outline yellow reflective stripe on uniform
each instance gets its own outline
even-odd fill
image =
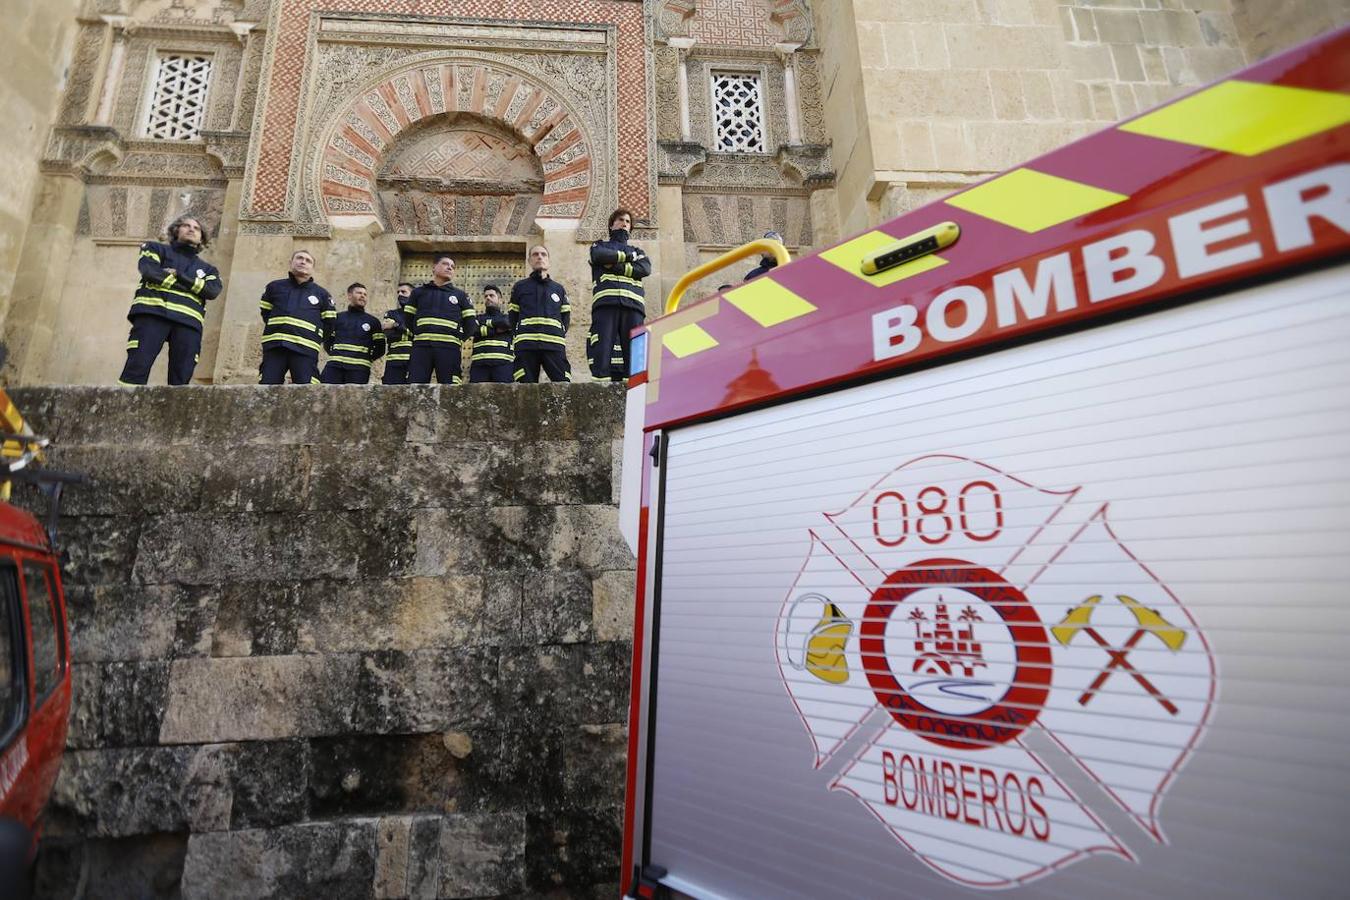
[[[174,312],[178,312],[204,324],[204,315],[199,311],[191,307],[162,299],[138,294],[134,297],[133,305],[144,305],[158,307]]]
[[[331,318],[335,319],[337,316],[336,310],[323,310],[321,313],[321,317],[325,319]]]
[[[642,282],[637,279],[610,273],[603,273],[600,277],[599,281],[610,281],[634,285],[641,286]]]
[[[168,283],[162,284],[148,283],[142,282],[142,289],[157,291],[170,294],[188,299],[198,303],[204,303],[200,298],[190,293],[173,289],[167,286]]]
[[[564,303],[560,308],[560,313],[570,313],[570,304]]]
[[[417,322],[418,326],[427,325],[434,325],[458,330],[459,324],[451,320],[438,317],[427,316],[419,318]]]
[[[146,249],[142,249],[140,252],[140,256],[150,258],[157,262],[161,262],[162,260],[160,255],[153,251]]]
[[[372,363],[368,360],[351,357],[335,355],[329,355],[329,362],[355,365],[367,368],[371,367]]]
[[[431,333],[429,334],[419,334],[415,339],[415,343],[420,342],[437,342],[452,343],[458,345],[462,345],[462,340],[457,336]]]
[[[205,279],[203,277],[199,277],[194,280],[191,290],[195,294],[199,294],[204,287],[205,283]]]
[[[519,305],[515,302],[511,302],[508,306],[508,312],[514,312],[518,313],[520,309]]]
[[[561,328],[561,322],[557,319],[550,317],[528,317],[520,320],[520,325],[526,326],[531,325],[554,326]]]
[[[626,276],[631,278],[632,274],[633,268],[631,264],[625,264],[625,276]]]
[[[504,338],[497,338],[489,339],[486,338],[475,341],[474,347],[492,348],[493,347],[506,347],[509,343],[508,339]]]
[[[317,325],[302,319],[286,316],[273,316],[268,321],[268,325],[289,325],[306,329],[314,333],[319,333],[320,329]]]
[[[487,361],[496,361],[509,362],[514,361],[514,354],[490,353],[476,354],[472,357],[474,362]]]
[[[260,302],[260,308],[264,310],[269,311],[273,309],[273,305],[270,301],[262,300]]]
[[[588,335],[588,344],[592,344],[597,343],[599,339],[599,334],[593,332]]]
[[[513,375],[513,379],[516,381],[521,381],[525,375],[525,371],[522,367],[514,370]]]
[[[216,275],[206,275],[204,278],[205,281],[219,280]]]
[[[517,335],[513,341],[513,346],[517,346],[520,342],[535,341],[565,345],[566,340],[563,336],[538,333],[522,333]]]
[[[410,360],[410,355],[407,353],[394,353],[386,356],[386,362],[405,362]]]
[[[162,283],[162,287],[159,289],[168,290],[177,280],[175,273],[169,273]]]
[[[464,308],[461,312],[461,319],[469,317],[475,316],[475,311],[471,308]]]
[[[126,347],[127,350],[136,349],[139,347],[139,339],[128,340]]]
[[[367,352],[367,348],[365,346],[347,343],[335,343],[333,346],[335,350],[340,350],[361,353]]]
[[[610,288],[593,293],[593,300],[599,300],[608,297],[614,297],[630,299],[643,303],[645,299],[643,296],[627,290],[616,288]]]
[[[275,342],[289,342],[318,351],[322,349],[318,342],[309,340],[303,337],[291,334],[283,333],[263,335],[262,343]]]

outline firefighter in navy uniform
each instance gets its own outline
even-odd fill
[[[631,212],[618,208],[609,217],[609,240],[595,242],[589,251],[592,276],[592,321],[587,344],[587,353],[591,373],[595,378],[623,382],[630,372],[630,332],[645,320],[645,300],[642,280],[651,274],[651,261],[642,250],[628,243],[632,222]]]
[[[410,283],[404,282],[397,285],[398,308],[386,312],[382,321],[382,329],[385,335],[388,349],[382,381],[386,385],[408,383],[408,368],[412,343],[411,333],[408,329],[406,304],[414,287]]]
[[[484,287],[484,312],[477,319],[477,329],[473,342],[469,381],[473,383],[513,383],[514,357],[511,345],[511,324],[508,314],[502,307],[501,290],[495,285],[490,284]]]
[[[168,227],[169,243],[147,242],[141,245],[138,268],[141,277],[128,316],[131,326],[127,347],[127,358],[119,382],[126,385],[143,385],[147,383],[151,368],[165,342],[169,344],[168,385],[186,385],[191,379],[200,350],[206,302],[218,296],[222,287],[217,269],[197,256],[207,242],[201,224],[195,217],[182,216]]]
[[[428,384],[434,371],[439,384],[461,384],[461,355],[463,339],[476,333],[476,314],[467,294],[450,283],[456,265],[451,257],[442,254],[435,261],[432,280],[414,290],[406,307],[407,317],[413,338],[409,367],[409,383]]]
[[[537,384],[541,367],[552,382],[571,381],[570,365],[566,357],[565,336],[570,320],[570,304],[563,286],[549,277],[549,252],[543,245],[535,245],[529,252],[530,275],[513,286],[508,308],[513,335],[514,358],[514,381]]]
[[[291,257],[289,275],[285,278],[270,282],[265,288],[260,301],[260,311],[264,322],[260,384],[281,384],[289,370],[293,385],[318,383],[318,357],[320,349],[332,341],[337,312],[329,293],[312,279],[314,263],[312,255],[299,249]]]
[[[347,288],[348,308],[336,317],[332,340],[324,347],[330,356],[321,374],[321,382],[328,384],[369,384],[373,362],[385,355],[386,339],[379,320],[365,311],[368,294],[366,287],[358,281]]]

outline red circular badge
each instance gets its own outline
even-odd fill
[[[881,705],[905,728],[941,746],[979,750],[1001,744],[1018,736],[1035,721],[1048,696],[1052,661],[1046,630],[1027,597],[992,571],[960,559],[927,559],[892,573],[871,597],[860,630],[860,650],[864,671]],[[904,635],[888,634],[896,610],[905,608],[905,622],[896,621],[892,630]],[[902,672],[897,675],[887,650],[888,638]],[[904,656],[894,652],[903,640]]]

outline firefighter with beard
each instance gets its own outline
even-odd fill
[[[368,292],[366,286],[356,281],[347,288],[348,308],[337,316],[332,337],[325,347],[330,357],[321,374],[321,381],[326,384],[369,384],[373,362],[385,355],[386,339],[380,321],[366,311]]]
[[[513,383],[514,357],[511,345],[511,324],[507,312],[503,309],[501,291],[496,285],[490,284],[483,288],[484,310],[477,320],[478,325],[473,344],[469,379],[470,383]]]
[[[587,354],[591,373],[595,378],[623,382],[630,373],[630,332],[645,320],[645,299],[642,281],[651,274],[651,261],[641,249],[628,243],[632,224],[632,214],[626,209],[616,209],[609,218],[610,239],[596,242],[589,248],[592,277],[592,321],[587,344]]]
[[[477,333],[476,314],[468,295],[450,282],[456,265],[449,255],[438,255],[434,263],[432,280],[414,290],[406,307],[408,321],[414,337],[409,366],[409,381],[413,384],[429,384],[433,370],[440,384],[461,384],[462,350],[463,338]]]
[[[570,366],[566,356],[565,335],[570,322],[570,304],[563,286],[549,277],[549,252],[543,245],[535,245],[529,252],[530,275],[513,286],[508,310],[514,335],[513,342],[515,357],[514,380],[524,383],[538,383],[541,366],[552,382],[571,381]]]
[[[382,330],[385,335],[388,349],[382,380],[384,385],[407,384],[409,379],[408,368],[412,343],[406,312],[406,305],[413,289],[410,283],[404,282],[397,285],[398,308],[386,311],[382,320]]]
[[[168,385],[186,385],[191,380],[200,351],[206,302],[218,296],[222,288],[217,269],[197,256],[208,243],[199,219],[182,215],[167,228],[168,244],[150,241],[141,245],[138,266],[140,280],[128,316],[131,326],[127,347],[127,358],[118,383],[126,385],[146,385],[154,361],[165,343],[169,344]]]

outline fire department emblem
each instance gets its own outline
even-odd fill
[[[1159,803],[1203,731],[1214,696],[1215,666],[1204,635],[1174,594],[1118,540],[1107,521],[1108,504],[1079,501],[1079,489],[1052,492],[972,459],[932,454],[903,464],[810,530],[810,550],[777,618],[776,643],[781,677],[814,747],[814,767],[834,772],[828,787],[854,795],[891,834],[929,866],[957,883],[997,889],[1027,882],[1094,853],[1135,859],[1129,840],[1165,842]],[[1099,818],[1100,805],[1120,807],[1139,827],[1132,833],[1113,833]],[[1101,790],[1083,798],[1059,777],[1070,771],[1085,773]]]

